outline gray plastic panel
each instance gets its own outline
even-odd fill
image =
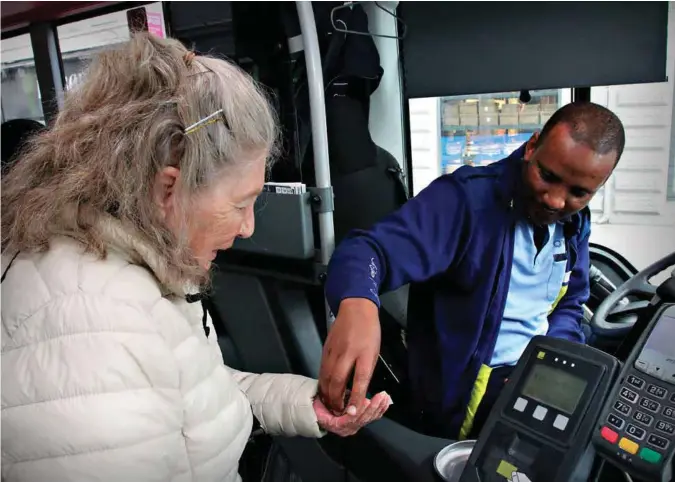
[[[297,195],[287,194],[280,194],[264,192],[258,199],[255,206],[255,230],[253,236],[247,239],[236,239],[232,249],[243,251],[287,258],[307,260],[314,258],[315,252],[311,200],[311,193]]]

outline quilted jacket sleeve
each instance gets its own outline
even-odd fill
[[[171,350],[139,308],[123,303],[112,303],[104,297],[81,293],[57,298],[32,314],[29,322],[3,317],[2,384],[2,479],[9,482],[86,480],[91,481],[133,480],[154,481],[174,480],[179,473],[189,476],[190,467],[186,457],[184,438],[182,434],[183,408],[178,372]]]
[[[321,437],[324,433],[319,427],[313,405],[313,399],[317,392],[318,384],[316,380],[297,375],[283,374],[256,374],[241,372],[228,368],[251,403],[252,411],[266,432],[275,435],[315,437]]]
[[[275,435],[312,437],[319,438],[326,434],[318,425],[316,416],[313,406],[313,401],[318,389],[318,381],[303,376],[288,374],[256,374],[239,371],[226,366],[225,368],[238,383],[240,388],[246,395],[252,408],[253,414],[267,433]],[[223,358],[215,336],[210,336],[209,341],[212,348],[219,358]],[[210,328],[210,332],[215,332],[210,315],[207,322]]]

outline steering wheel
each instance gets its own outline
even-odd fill
[[[627,297],[631,295],[638,295],[652,297],[656,294],[656,287],[649,283],[649,279],[670,267],[675,265],[675,251],[642,270],[621,285],[605,299],[600,304],[591,318],[590,325],[594,334],[613,338],[627,335],[634,325],[638,318],[638,313],[647,307],[651,301],[642,300],[630,302]]]

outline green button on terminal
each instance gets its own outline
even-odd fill
[[[647,462],[656,464],[656,463],[660,462],[662,455],[648,448],[642,448],[639,455],[641,459],[645,460]]]

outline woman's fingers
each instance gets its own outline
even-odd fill
[[[381,405],[378,413],[377,418],[378,419],[382,418],[393,402],[390,396],[388,394],[385,399]]]
[[[341,416],[332,418],[328,424],[331,432],[343,437],[352,435],[358,432],[364,426],[372,422],[381,418],[387,410],[392,402],[390,396],[385,392],[381,392],[374,396],[371,400],[365,399],[358,408],[355,414],[346,413]]]
[[[349,425],[352,431],[352,434],[357,432],[363,427],[376,420],[380,419],[384,414],[388,408],[392,400],[386,392],[381,392],[374,397],[356,420],[351,421]]]
[[[366,408],[352,423],[357,429],[370,423],[376,415],[379,410],[381,401],[381,397],[378,399],[378,395],[370,400],[369,404]]]

